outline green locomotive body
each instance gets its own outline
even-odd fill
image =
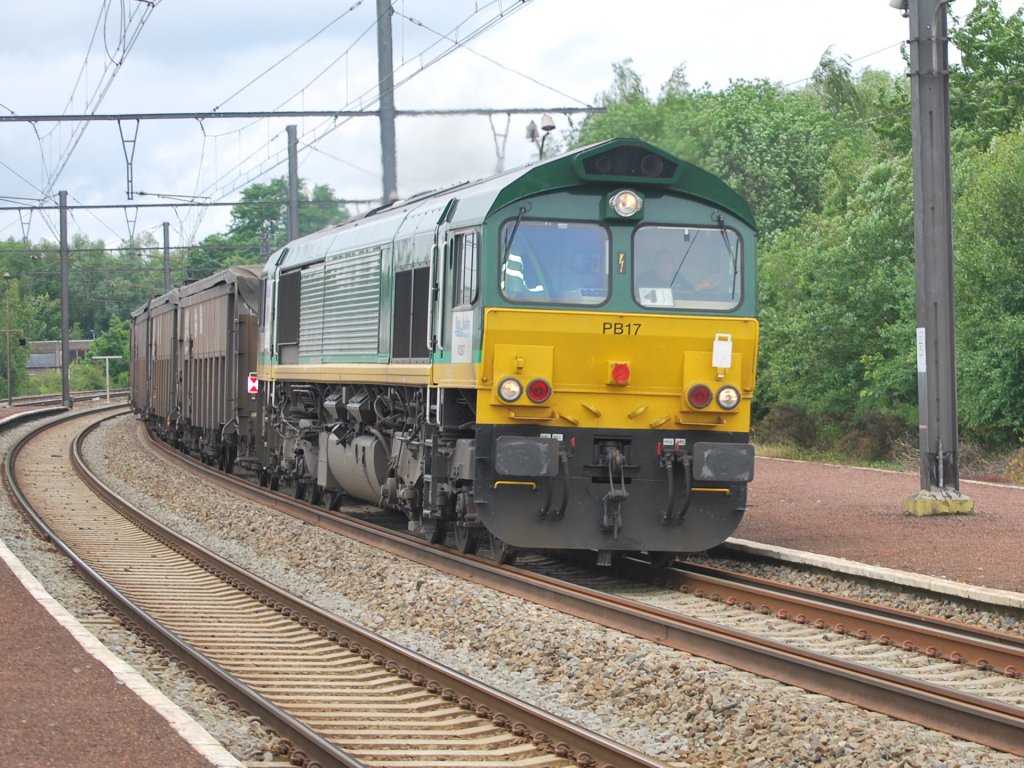
[[[593,550],[607,563],[615,552],[645,551],[666,556],[709,549],[729,536],[742,519],[754,464],[748,433],[757,359],[755,224],[750,209],[740,196],[712,175],[638,140],[617,139],[577,150],[527,168],[391,204],[286,245],[265,263],[259,288],[259,338],[250,358],[258,361],[259,394],[237,403],[243,429],[204,433],[199,449],[222,455],[222,467],[249,466],[271,487],[284,486],[311,502],[336,506],[347,496],[403,511],[411,530],[440,544],[452,534],[457,547],[471,553],[485,542],[496,559],[508,562],[519,549]]]

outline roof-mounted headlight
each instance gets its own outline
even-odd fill
[[[627,189],[619,191],[612,196],[609,201],[610,207],[620,216],[625,218],[634,216],[643,208],[643,198],[636,192]]]

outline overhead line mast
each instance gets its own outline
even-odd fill
[[[382,203],[386,204],[398,199],[397,183],[395,114],[391,16],[393,12],[390,0],[377,0],[378,86],[379,90],[381,151],[382,159]]]
[[[890,5],[901,9],[910,19],[910,63],[914,188],[914,226],[917,285],[917,357],[919,412],[920,491],[904,501],[904,512],[919,516],[974,513],[974,502],[960,492],[958,457],[959,450],[957,398],[953,264],[947,17],[948,0],[891,0]]]

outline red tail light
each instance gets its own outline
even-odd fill
[[[535,403],[542,403],[548,400],[552,393],[551,385],[543,379],[533,379],[527,386],[527,394],[530,400]]]
[[[695,384],[688,390],[687,399],[692,408],[702,409],[708,406],[712,402],[713,396],[711,389],[706,384]]]
[[[613,363],[611,371],[611,378],[614,383],[618,385],[626,385],[629,381],[631,373],[629,363]]]

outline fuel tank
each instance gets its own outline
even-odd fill
[[[330,434],[327,441],[327,461],[329,470],[343,491],[349,496],[377,504],[381,498],[381,487],[388,469],[388,458],[384,445],[373,435],[360,435],[343,444],[336,435]]]

